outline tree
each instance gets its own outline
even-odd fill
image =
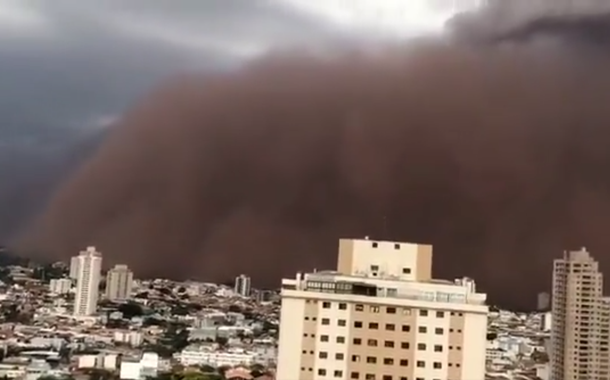
[[[240,307],[237,305],[231,305],[228,307],[228,311],[231,312],[237,313],[241,313],[242,311],[241,307]]]
[[[203,373],[216,373],[216,368],[213,367],[209,365],[202,365],[201,364],[200,369]]]
[[[172,306],[171,313],[173,315],[185,316],[189,314],[189,309],[181,305],[177,305],[173,307]]]
[[[252,376],[255,378],[259,377],[265,374],[265,367],[261,364],[255,363],[250,366],[250,371]]]
[[[138,317],[143,315],[143,311],[142,307],[138,304],[133,302],[127,302],[129,303],[121,304],[117,309],[123,314],[123,318],[130,319],[134,317]]]

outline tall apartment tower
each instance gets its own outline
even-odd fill
[[[588,380],[592,379],[605,380],[610,379],[609,364],[610,354],[608,350],[609,346],[609,316],[610,309],[607,299],[603,297],[603,275],[599,271],[598,263],[584,247],[578,251],[565,252],[563,258],[554,261],[553,272],[552,316],[551,341],[551,380]]]
[[[360,240],[342,239],[339,243],[337,270],[298,274],[295,279],[282,279],[282,298],[277,379],[315,380],[319,379],[404,380],[432,379],[471,380],[485,378],[487,318],[486,294],[476,292],[474,280],[466,278],[450,281],[432,279],[432,246],[385,241],[375,241],[367,239]]]
[[[133,285],[133,272],[125,265],[114,265],[116,266],[107,272],[106,289],[105,294],[106,298],[113,301],[126,300],[130,298]]]
[[[80,259],[79,261],[79,256],[74,256],[73,258],[72,256],[70,263],[69,278],[76,281],[78,277],[79,265]]]
[[[244,297],[249,297],[251,293],[251,278],[243,274],[236,277],[235,281],[234,292]]]
[[[97,310],[97,305],[99,294],[99,286],[101,274],[102,254],[93,247],[89,247],[85,250],[80,252],[79,256],[77,256],[78,262],[78,273],[76,283],[76,289],[74,311],[74,316],[87,316],[94,315]]]

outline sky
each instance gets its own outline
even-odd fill
[[[143,94],[175,76],[185,73],[230,70],[272,50],[293,49],[328,52],[357,45],[399,40],[440,30],[442,23],[456,11],[447,0],[414,0],[407,3],[397,0],[285,0],[0,0],[0,176],[0,243],[15,226],[14,217],[33,212],[45,199],[51,185],[75,160],[80,148],[136,102]]]
[[[345,1],[260,0],[85,0],[0,0],[0,70],[4,83],[0,91],[0,116],[3,126],[2,145],[18,146],[32,143],[31,136],[22,134],[24,126],[41,134],[40,138],[52,140],[58,136],[49,133],[52,128],[94,128],[118,114],[144,91],[170,76],[181,72],[225,69],[275,48],[321,48],[392,37],[405,37],[423,29],[436,29],[452,10],[436,6],[437,1],[411,1],[408,6],[396,0],[355,0],[347,7]]]

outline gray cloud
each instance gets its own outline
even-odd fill
[[[58,179],[77,164],[73,150],[86,154],[79,146],[98,136],[102,121],[120,114],[144,93],[171,77],[182,73],[227,70],[269,50],[286,48],[331,50],[381,38],[411,35],[414,28],[387,19],[388,15],[398,14],[389,1],[378,1],[377,13],[351,7],[349,17],[338,15],[334,8],[335,0],[304,1],[297,0],[2,0],[0,7],[0,242],[40,206]],[[379,26],[371,21],[370,14],[379,16]],[[401,10],[407,15],[414,14],[411,8]]]

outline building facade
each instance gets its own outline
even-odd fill
[[[610,379],[609,364],[610,355],[609,350],[609,322],[610,308],[607,298],[603,297],[603,276],[599,269],[598,263],[584,247],[578,251],[565,252],[563,258],[554,261],[553,272],[552,318],[551,337],[551,380],[563,380],[567,379],[582,380],[596,379],[601,380]]]
[[[296,278],[282,280],[282,301],[277,379],[313,379],[416,380],[468,380],[485,378],[487,319],[486,295],[476,292],[474,280],[466,279],[450,281],[432,279],[432,246],[382,241],[340,239],[337,270],[304,274],[297,274]]]
[[[251,293],[251,281],[250,277],[247,276],[242,274],[242,275],[236,277],[235,281],[234,292],[244,297],[249,297]]]
[[[71,258],[70,265],[69,274],[69,278],[73,280],[77,280],[78,276],[79,266],[79,256],[75,256]]]
[[[69,293],[72,289],[73,281],[70,279],[64,278],[60,278],[62,279],[51,279],[49,285],[49,291],[54,294],[65,294]]]
[[[101,274],[102,262],[102,254],[93,247],[89,247],[85,250],[80,252],[78,259],[78,270],[74,308],[74,316],[90,316],[95,314],[97,310],[97,305],[99,294],[99,286]]]
[[[133,272],[125,265],[115,265],[114,268],[110,269],[107,274],[105,295],[107,299],[114,301],[119,300],[128,300],[131,296],[133,285]]]

